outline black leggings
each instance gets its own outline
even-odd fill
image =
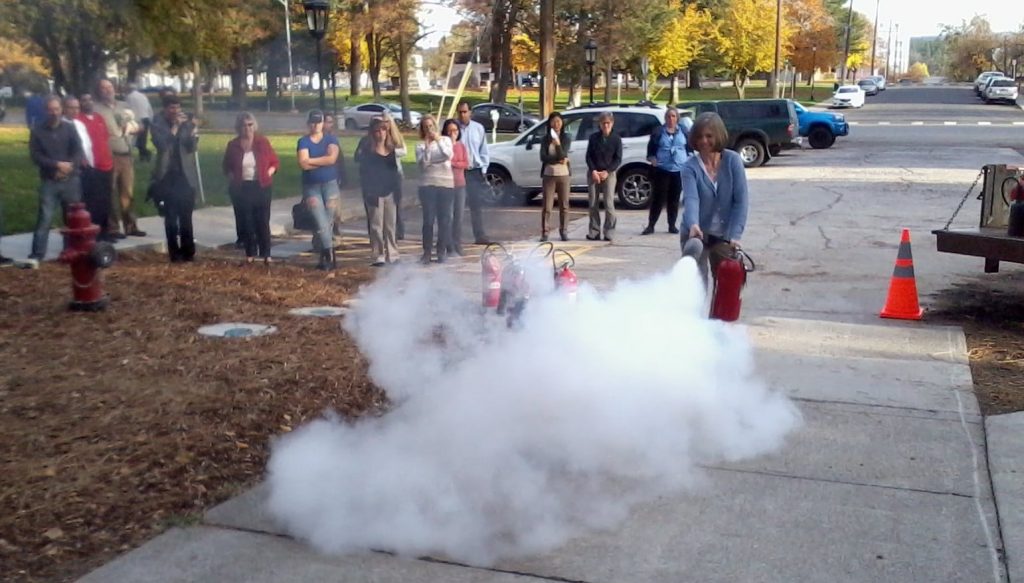
[[[654,227],[661,215],[662,207],[666,207],[669,229],[676,228],[680,203],[681,191],[681,175],[679,171],[671,172],[655,167],[652,171],[652,185],[651,202],[649,212],[649,226]]]
[[[271,256],[270,216],[271,204],[271,187],[262,188],[258,181],[244,181],[236,193],[238,226],[239,237],[244,244],[246,256],[266,258]]]

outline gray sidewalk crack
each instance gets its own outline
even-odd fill
[[[700,466],[708,470],[756,475],[761,475],[780,478],[843,485],[865,487],[916,493],[947,496],[971,500],[976,498],[972,495],[950,492],[876,484],[864,482],[847,481],[809,476],[801,476],[763,470],[753,470],[733,468],[727,468],[716,466]]]
[[[454,561],[438,559],[431,557],[421,557],[417,560],[439,564],[454,566],[483,571],[504,574],[526,577],[546,581],[555,581],[561,583],[590,583],[589,581],[581,579],[573,579],[556,576],[543,575],[515,570],[489,567],[484,567],[469,565]]]
[[[811,404],[837,405],[869,409],[881,409],[885,411],[890,411],[894,413],[884,413],[880,411],[863,411],[857,412],[865,415],[876,414],[884,414],[892,417],[950,422],[959,423],[956,411],[943,411],[932,409],[919,409],[901,406],[853,402],[849,401],[818,399],[803,397],[790,397],[791,400]],[[966,420],[967,424],[983,425],[983,417],[970,415],[975,419]],[[898,415],[894,412],[904,412]],[[949,417],[941,417],[945,414]],[[916,415],[912,413],[920,413]]]
[[[790,226],[795,226],[802,221],[812,216],[831,210],[836,205],[841,202],[845,195],[843,192],[838,191],[826,186],[818,185],[815,187],[835,195],[835,199],[824,207],[820,209],[809,212],[789,221]]]

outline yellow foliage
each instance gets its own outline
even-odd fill
[[[48,76],[50,73],[49,69],[43,59],[30,53],[24,46],[12,40],[0,38],[0,72],[3,72],[6,68],[20,66],[32,72]]]
[[[771,70],[774,62],[775,36],[775,17],[776,3],[771,0],[729,0],[719,13],[719,34],[716,40],[715,47],[719,64],[731,73],[736,83],[737,90],[741,97],[746,82],[752,74]],[[783,44],[787,43],[790,30],[785,24],[780,32]]]
[[[693,4],[689,4],[685,9],[681,9],[665,29],[648,56],[651,72],[659,76],[670,75],[687,68],[691,63],[717,35],[717,27],[708,11],[700,10]]]
[[[907,75],[909,77],[913,80],[920,82],[930,76],[927,65],[921,62],[915,62],[909,67]]]
[[[515,71],[532,71],[537,69],[540,61],[540,55],[539,44],[535,43],[527,34],[517,34],[513,36],[511,49],[512,53],[512,65]]]

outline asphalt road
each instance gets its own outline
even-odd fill
[[[947,86],[894,86],[876,96],[869,97],[866,106],[860,109],[834,110],[845,114],[851,125],[851,135],[840,139],[835,147],[848,148],[852,147],[873,148],[913,144],[928,147],[988,146],[1024,149],[1024,113],[1019,106],[986,104],[976,97],[971,87]]]

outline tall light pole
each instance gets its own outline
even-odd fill
[[[597,44],[591,37],[587,42],[584,48],[585,52],[585,60],[589,67],[589,93],[590,103],[594,104],[594,65],[596,62]]]
[[[284,6],[285,12],[285,20],[286,38],[288,61],[288,90],[291,100],[291,113],[296,112],[294,90],[292,86],[293,82],[293,67],[292,52],[290,30],[290,9],[288,0],[276,0]]]
[[[848,19],[846,27],[846,34],[843,60],[841,66],[841,80],[840,84],[846,84],[847,66],[850,47],[850,39],[852,28],[853,0],[850,0],[850,5],[848,13]]]
[[[325,90],[322,69],[322,40],[325,35],[327,26],[329,7],[329,0],[304,0],[303,5],[307,21],[307,27],[311,35],[316,40],[317,56],[317,71],[319,83],[319,107],[321,111],[325,111]]]
[[[815,82],[816,64],[816,56],[817,48],[816,44],[812,46],[812,65],[810,74],[811,86],[810,100],[813,102],[815,98],[814,97]]]
[[[876,12],[874,26],[872,46],[871,69],[871,75],[875,75],[875,63],[877,46],[878,26],[878,20],[880,0],[876,0]]]

